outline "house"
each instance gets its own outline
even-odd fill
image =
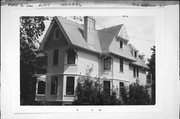
[[[68,103],[74,101],[74,92],[77,84],[77,80],[80,75],[85,75],[88,68],[94,68],[90,76],[99,78],[104,83],[102,84],[110,89],[116,89],[119,96],[121,92],[121,89],[125,86],[137,81],[143,85],[147,85],[147,71],[148,67],[143,61],[139,59],[138,55],[138,51],[133,45],[129,43],[129,39],[124,25],[123,24],[99,30],[95,30],[95,21],[92,17],[86,16],[84,18],[84,25],[79,24],[62,17],[55,17],[49,27],[40,46],[39,50],[43,51],[44,55],[47,59],[47,63],[46,67],[47,71],[46,78],[45,80],[38,80],[37,87],[37,91],[36,100],[39,101],[45,100],[46,101],[60,101],[64,103]]]

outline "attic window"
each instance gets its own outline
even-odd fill
[[[58,28],[57,27],[54,31],[54,39],[57,40],[60,38],[60,29]]]
[[[123,41],[120,40],[120,48],[123,49]]]

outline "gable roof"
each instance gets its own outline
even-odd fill
[[[88,44],[85,39],[83,35],[84,30],[84,26],[79,24],[66,19],[61,17],[55,17],[56,20],[63,29],[67,35],[67,36],[72,44],[72,45],[85,49],[93,51],[99,53],[101,53],[101,49],[99,41],[99,38],[97,30],[94,30],[94,37],[93,35],[94,40],[94,44],[92,45]]]
[[[106,28],[99,30],[98,31],[100,42],[102,51],[104,52],[108,52],[109,48],[109,47],[111,44],[115,36],[117,36],[122,26],[122,25],[123,24],[111,27]]]
[[[64,33],[67,38],[67,39],[70,44],[71,45],[84,49],[94,52],[102,54],[105,53],[111,53],[121,57],[123,57],[132,61],[134,61],[133,64],[136,65],[146,68],[148,68],[148,67],[144,62],[137,58],[134,58],[131,53],[132,48],[136,50],[137,50],[134,46],[127,44],[125,48],[122,50],[118,48],[114,49],[115,48],[111,49],[110,47],[114,42],[115,41],[115,37],[118,36],[118,35],[120,31],[123,26],[123,24],[106,28],[99,30],[92,29],[93,31],[93,35],[95,35],[90,37],[93,38],[93,44],[88,44],[84,37],[84,26],[78,23],[74,22],[62,17],[56,16],[58,17],[54,17],[54,19],[58,24],[61,29]],[[40,47],[41,51],[43,49],[46,38],[44,38]],[[47,29],[50,30],[51,30],[52,26],[53,22],[50,26],[51,28]],[[47,34],[46,32],[46,34],[45,37]]]

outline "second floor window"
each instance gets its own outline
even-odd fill
[[[110,70],[111,68],[111,59],[112,58],[108,57],[104,59],[104,69],[106,70]]]
[[[58,63],[59,51],[57,48],[55,51],[54,49],[53,58],[53,65],[57,65]]]
[[[76,58],[76,52],[74,50],[70,49],[68,50],[67,63],[68,64],[75,64]]]
[[[120,59],[120,72],[123,72],[123,59]]]
[[[133,69],[133,76],[135,77],[139,77],[139,68],[134,66]]]
[[[136,59],[137,55],[137,52],[135,50],[134,52],[134,56]]]
[[[120,48],[123,49],[123,41],[120,40]]]

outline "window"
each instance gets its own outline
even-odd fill
[[[103,88],[105,94],[110,95],[110,81],[104,81],[103,84],[104,87]]]
[[[111,59],[112,58],[108,57],[104,59],[104,69],[109,70],[111,69]]]
[[[66,88],[66,95],[74,95],[74,77],[67,77]]]
[[[139,68],[134,66],[133,69],[133,76],[135,77],[139,77]]]
[[[137,53],[138,52],[134,51],[134,57],[137,57]]]
[[[52,77],[51,82],[51,95],[57,95],[57,91],[58,83],[58,77]]]
[[[120,72],[123,72],[123,59],[120,59]]]
[[[53,58],[53,65],[57,65],[58,63],[59,51],[57,48],[55,51],[54,49]]]
[[[56,41],[59,37],[60,39],[60,29],[58,28],[57,27],[54,31],[54,38]]]
[[[43,81],[39,81],[38,84],[38,94],[45,94],[45,82]]]
[[[76,56],[76,54],[74,50],[70,49],[68,51],[67,64],[75,64]]]
[[[119,82],[119,93],[121,97],[123,95],[124,87],[124,83],[123,82]]]
[[[120,48],[123,49],[123,41],[120,40]]]

